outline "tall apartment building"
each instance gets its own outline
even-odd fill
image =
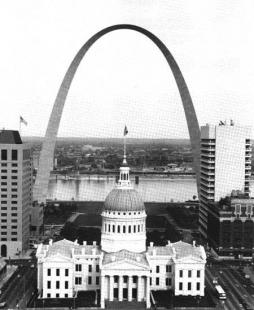
[[[31,165],[30,148],[27,144],[23,144],[18,131],[8,130],[2,130],[0,133],[0,177],[1,181],[0,188],[1,193],[0,208],[1,214],[0,219],[1,223],[0,228],[0,253],[2,257],[18,258],[20,254],[29,248],[30,226],[30,214],[32,198],[32,174]]]
[[[209,202],[215,202],[219,201],[221,197],[229,196],[233,190],[239,190],[247,195],[249,194],[249,185],[251,173],[251,146],[250,141],[251,131],[251,127],[247,126],[239,126],[232,123],[229,126],[221,122],[221,124],[217,126],[206,125],[201,127],[201,138],[200,181],[200,210],[199,214],[200,232],[207,239],[208,210],[209,206]]]

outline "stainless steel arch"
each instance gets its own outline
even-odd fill
[[[147,30],[138,26],[127,24],[119,24],[103,29],[90,38],[82,47],[77,54],[69,67],[60,87],[52,110],[47,129],[40,157],[39,169],[38,170],[33,192],[34,200],[38,200],[40,202],[45,202],[47,195],[51,164],[53,159],[54,149],[58,131],[63,109],[69,89],[77,69],[84,56],[89,49],[99,38],[108,33],[116,30],[127,29],[136,31],[143,34],[153,41],[160,50],[166,59],[173,73],[182,100],[188,127],[191,143],[197,182],[198,193],[199,191],[199,181],[200,177],[199,172],[200,142],[200,131],[198,122],[190,94],[183,76],[174,58],[166,46],[153,34]]]

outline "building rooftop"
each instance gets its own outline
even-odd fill
[[[18,131],[10,130],[0,130],[0,144],[23,144],[19,133]]]
[[[103,259],[102,264],[105,265],[114,262],[124,261],[127,260],[137,262],[143,265],[145,265],[149,266],[145,253],[136,253],[125,250],[122,250],[122,251],[111,253],[105,253]]]

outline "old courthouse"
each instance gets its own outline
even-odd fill
[[[203,247],[181,242],[169,243],[165,246],[154,246],[152,242],[146,248],[146,213],[144,204],[138,193],[133,187],[130,180],[128,163],[124,157],[120,170],[119,182],[106,198],[102,212],[102,220],[101,245],[87,245],[85,241],[82,246],[75,242],[64,240],[46,245],[40,244],[37,251],[38,265],[38,289],[41,298],[72,298],[77,291],[100,290],[101,308],[105,308],[105,302],[116,300],[121,301],[126,300],[130,302],[133,300],[146,302],[146,306],[150,309],[150,295],[153,290],[170,290],[176,295],[204,295],[204,289],[206,254]]]

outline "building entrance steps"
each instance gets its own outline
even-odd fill
[[[132,302],[124,301],[105,301],[105,308],[108,309],[146,309],[146,302],[142,301],[143,302],[131,301]]]

